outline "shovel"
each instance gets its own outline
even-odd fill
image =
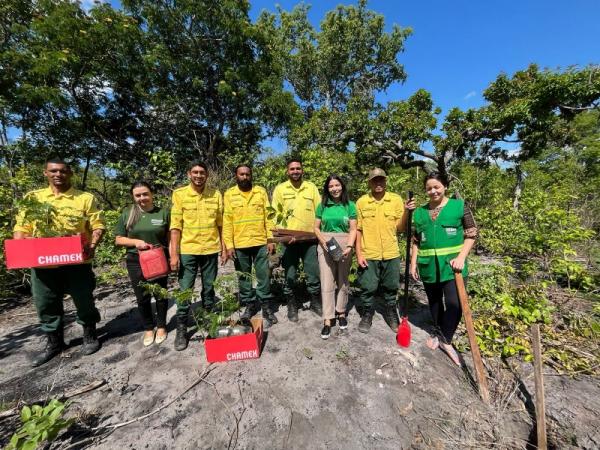
[[[407,234],[406,249],[405,275],[404,294],[402,303],[401,314],[402,317],[400,326],[398,327],[396,339],[399,346],[404,347],[409,347],[411,340],[411,331],[407,316],[408,308],[409,271],[412,230],[412,210],[408,211],[406,236]],[[413,192],[409,191],[408,196],[410,201],[413,197]]]
[[[480,394],[484,402],[488,405],[490,400],[489,395],[489,391],[483,363],[479,349],[473,324],[472,316],[465,287],[463,278],[461,272],[454,272],[457,291],[461,306],[470,346]]]

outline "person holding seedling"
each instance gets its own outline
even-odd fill
[[[386,191],[387,177],[385,171],[379,168],[375,168],[369,171],[368,177],[369,193],[361,197],[357,202],[357,229],[356,252],[359,269],[358,280],[361,290],[361,320],[358,327],[359,332],[368,333],[371,327],[374,313],[374,296],[379,289],[383,295],[384,305],[384,312],[383,317],[392,330],[396,332],[399,325],[399,319],[396,307],[397,292],[399,287],[400,269],[400,254],[397,234],[405,230],[407,223],[407,209],[414,209],[416,205],[412,199],[403,204],[402,198],[398,195]]]
[[[275,249],[275,244],[266,242],[272,235],[272,221],[268,219],[269,198],[265,189],[252,183],[252,170],[249,165],[241,164],[235,168],[235,175],[236,185],[227,190],[224,195],[223,240],[227,251],[226,255],[227,259],[233,259],[236,270],[241,273],[238,278],[240,303],[246,307],[241,319],[249,319],[262,309],[265,328],[277,323],[277,318],[273,312],[270,303],[272,297],[270,289],[270,279],[268,255],[273,253]],[[251,274],[254,266],[257,284],[254,289]]]
[[[317,208],[314,230],[319,242],[318,252],[324,324],[320,334],[323,339],[329,339],[331,328],[337,318],[339,328],[343,330],[349,326],[346,317],[346,308],[348,301],[349,282],[348,278],[352,261],[353,251],[356,238],[356,229],[357,215],[355,203],[349,200],[346,187],[342,179],[338,175],[332,174],[326,179],[323,189],[322,199]]]
[[[172,271],[178,271],[180,290],[193,289],[198,271],[200,270],[202,285],[201,298],[203,308],[210,310],[215,304],[214,282],[217,275],[219,251],[223,262],[226,258],[226,250],[221,241],[223,202],[221,192],[206,186],[209,172],[207,165],[199,161],[193,161],[188,167],[187,175],[190,183],[186,186],[177,189],[173,192],[170,225],[170,265]],[[177,302],[177,326],[174,347],[178,352],[187,348],[187,326],[190,304]]]
[[[168,247],[170,214],[168,209],[159,207],[154,204],[153,191],[150,185],[144,181],[135,181],[130,190],[133,200],[133,205],[124,209],[115,226],[115,245],[127,247],[126,262],[127,269],[137,301],[139,312],[145,329],[142,340],[144,346],[148,346],[155,342],[160,345],[167,337],[166,318],[169,301],[165,298],[156,298],[156,319],[153,314],[151,304],[152,295],[139,284],[145,282],[154,283],[166,289],[168,279],[167,274],[162,277],[149,281],[144,278],[140,261],[139,251],[149,250],[154,246]]]
[[[100,314],[94,303],[93,292],[97,282],[90,262],[105,230],[102,211],[98,207],[96,200],[92,194],[74,189],[71,183],[73,173],[69,164],[59,157],[48,159],[45,165],[44,174],[48,181],[48,187],[27,193],[25,199],[37,204],[42,208],[46,205],[55,212],[51,217],[50,223],[32,219],[33,212],[23,209],[19,212],[14,229],[14,239],[23,239],[33,237],[65,236],[83,234],[86,242],[84,250],[85,262],[81,264],[67,265],[49,268],[31,268],[31,288],[42,331],[45,335],[47,340],[45,348],[31,363],[34,368],[47,362],[60,353],[66,346],[64,342],[64,312],[63,301],[65,294],[70,294],[77,310],[77,322],[83,326],[83,339],[82,354],[89,355],[99,350],[100,343],[96,335],[96,325],[100,320]],[[44,231],[43,226],[49,228]]]
[[[272,203],[275,210],[281,208],[290,214],[285,229],[313,232],[316,210],[321,198],[317,187],[312,183],[303,179],[303,170],[301,161],[294,158],[287,161],[286,172],[289,180],[276,186],[273,193]],[[298,322],[298,301],[294,294],[294,290],[301,260],[306,278],[307,289],[310,295],[310,309],[317,315],[322,316],[322,308],[320,294],[320,288],[319,271],[317,257],[317,244],[313,241],[284,244],[282,259],[282,264],[285,274],[285,281],[283,291],[284,296],[287,300],[288,319],[293,322]]]
[[[468,272],[466,259],[475,242],[477,235],[477,229],[472,213],[462,199],[453,199],[446,196],[449,183],[445,176],[437,172],[432,172],[424,180],[425,191],[429,199],[428,203],[417,208],[414,213],[414,235],[410,269],[411,277],[416,280],[421,279],[424,285],[435,329],[434,334],[427,339],[427,346],[433,350],[439,347],[447,354],[456,365],[461,366],[458,355],[452,344],[452,340],[461,318],[462,312],[458,296],[454,275],[454,271],[461,272],[465,279]]]

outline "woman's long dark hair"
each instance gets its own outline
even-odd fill
[[[329,200],[333,201],[329,193],[328,186],[331,180],[336,180],[341,184],[342,190],[340,201],[340,203],[347,206],[349,202],[349,198],[346,186],[344,182],[341,177],[336,174],[330,174],[327,178],[324,184],[322,196],[322,208],[325,208]]]
[[[141,217],[143,212],[141,208],[134,202],[130,210],[126,224],[126,230],[128,231],[132,229],[137,223]],[[152,186],[147,182],[142,180],[138,180],[133,183],[130,189],[130,194],[133,195],[133,189],[141,187],[146,187],[152,193],[154,193]]]

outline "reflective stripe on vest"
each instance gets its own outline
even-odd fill
[[[443,256],[458,253],[462,250],[463,244],[451,247],[426,249],[419,249],[418,256],[425,257],[437,255],[438,256]]]

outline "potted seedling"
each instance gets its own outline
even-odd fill
[[[316,241],[316,235],[312,232],[287,229],[288,221],[293,215],[293,209],[287,209],[281,204],[277,204],[276,208],[271,206],[267,208],[267,219],[275,221],[276,227],[273,231],[273,237],[269,239],[269,243],[290,243],[302,241]]]
[[[253,276],[246,273],[233,272],[229,274],[221,275],[216,278],[214,285],[218,300],[211,308],[206,308],[202,305],[196,308],[193,314],[196,327],[204,340],[206,357],[209,362],[229,361],[256,358],[260,357],[260,352],[263,336],[262,319],[252,319],[247,323],[240,323],[239,316],[236,320],[239,309],[239,303],[237,299],[237,282],[238,276]],[[155,284],[145,283],[143,288],[158,298],[173,298],[177,304],[192,304],[199,298],[191,289],[170,291]]]
[[[30,238],[26,239],[6,239],[5,244],[5,256],[7,268],[12,269],[79,264],[83,263],[86,258],[84,251],[86,238],[84,234],[69,235],[68,230],[72,230],[80,219],[76,211],[66,207],[60,208],[46,202],[41,202],[32,198],[25,198],[17,203],[22,221],[30,225],[32,230]]]

